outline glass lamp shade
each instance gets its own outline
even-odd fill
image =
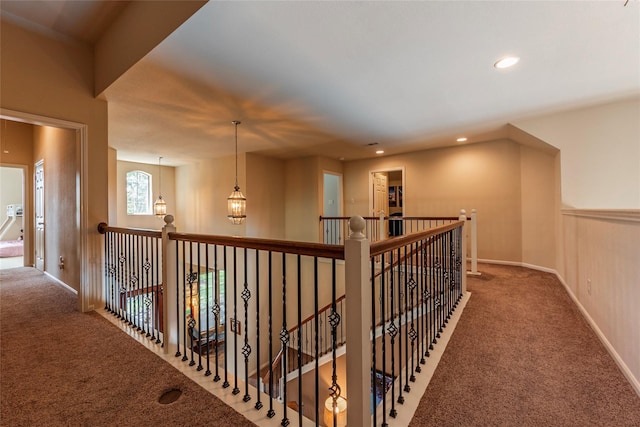
[[[339,427],[345,427],[347,419],[346,420],[347,412],[347,400],[343,397],[338,397],[336,401],[334,407],[334,401],[331,396],[326,399],[325,404],[324,417],[325,425],[330,427],[334,427],[334,418],[335,420],[335,425]]]
[[[231,194],[228,199],[228,218],[234,225],[238,225],[243,223],[246,217],[246,199],[242,192],[239,191],[239,187],[236,186],[234,190]]]
[[[161,194],[155,202],[153,207],[154,211],[154,214],[159,217],[163,217],[166,215],[167,207],[166,203],[163,199]]]

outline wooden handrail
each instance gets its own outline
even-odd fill
[[[114,232],[123,234],[143,236],[159,238],[163,237],[162,236],[162,232],[158,230],[145,229],[137,228],[127,228],[108,226],[106,223],[102,222],[98,224],[97,229],[100,234],[104,234],[107,232]]]
[[[311,315],[304,320],[300,324],[295,326],[290,329],[289,330],[290,333],[301,327],[315,318],[322,313],[326,311],[331,308],[332,308],[333,304],[333,302],[318,310],[317,314]],[[337,304],[346,298],[346,295],[342,295],[342,296],[336,299],[335,303]]]
[[[426,230],[413,233],[409,235],[396,237],[381,241],[371,243],[370,250],[370,256],[376,256],[388,251],[402,247],[430,237],[433,237],[446,232],[457,228],[463,225],[463,221],[457,221],[457,222],[436,227]]]
[[[327,258],[344,260],[344,245],[336,245],[268,239],[244,237],[220,236],[172,232],[167,234],[171,240],[211,244],[244,248],[291,254],[321,257]]]
[[[443,220],[457,221],[460,217],[452,217],[422,216],[400,216],[394,217],[386,216],[383,218],[387,220],[391,218],[395,220]],[[327,220],[350,220],[351,217],[342,216],[332,217],[320,216],[319,219],[320,221]],[[362,219],[369,220],[379,220],[379,217],[366,216]],[[466,219],[470,221],[470,217]]]
[[[277,368],[281,360],[284,353],[284,347],[282,347],[274,359],[271,365],[271,369],[267,371],[264,377],[263,378],[263,383],[267,383],[269,381],[270,377],[270,372],[276,371]]]

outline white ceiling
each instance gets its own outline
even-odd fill
[[[375,156],[374,149],[384,148],[385,155],[453,144],[458,136],[466,136],[473,142],[504,136],[504,126],[518,118],[640,95],[640,1],[605,1],[452,1],[252,2],[210,1],[104,93],[109,103],[109,139],[121,159],[154,163],[161,154],[164,164],[183,164],[197,159],[233,154],[233,120],[242,120],[238,133],[239,149],[286,158],[305,155],[321,155],[348,160]],[[494,61],[506,55],[519,55],[521,62],[509,70],[494,70]],[[79,2],[64,1],[70,7]]]

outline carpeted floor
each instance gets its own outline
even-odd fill
[[[0,426],[190,426],[213,425],[248,426],[254,425],[155,355],[148,351],[98,314],[82,314],[76,310],[76,296],[53,282],[37,270],[30,268],[18,268],[0,271],[0,399],[1,403]],[[174,388],[182,390],[182,397],[170,404],[162,404],[157,401],[163,393]]]
[[[410,426],[640,426],[640,400],[554,276],[518,267],[481,265],[482,277],[468,279],[472,295]],[[0,426],[100,426],[111,425],[144,426],[201,426],[206,425],[247,426],[254,425],[133,340],[98,314],[83,314],[76,311],[76,297],[32,268],[0,270]],[[158,403],[159,395],[172,388],[180,388],[184,393],[176,402],[166,405]]]
[[[425,393],[410,426],[640,426],[640,399],[554,275],[517,267],[481,265],[482,277],[468,279],[468,289],[472,295]]]

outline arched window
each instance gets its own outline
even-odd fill
[[[126,173],[127,201],[127,215],[152,215],[152,182],[150,174],[139,170],[131,171]]]

